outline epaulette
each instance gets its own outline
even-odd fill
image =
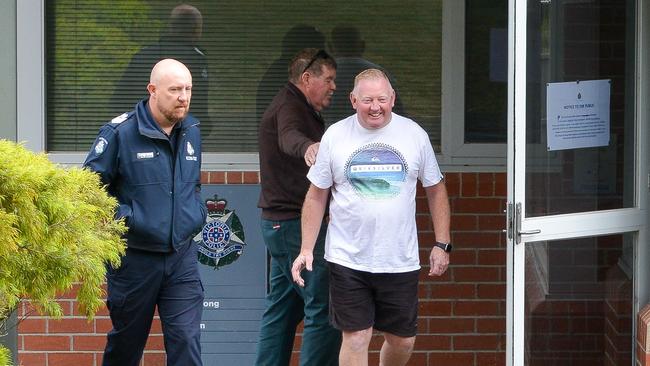
[[[132,112],[126,112],[114,118],[109,122],[112,124],[119,124],[123,122],[129,118],[130,116],[134,114],[134,111],[130,111]]]
[[[193,50],[199,54],[199,55],[204,56],[206,55],[197,47],[192,48],[195,49]]]

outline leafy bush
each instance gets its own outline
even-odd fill
[[[11,141],[0,140],[0,326],[4,323],[22,299],[29,299],[39,312],[58,318],[62,315],[61,307],[55,300],[56,294],[71,289],[74,283],[79,283],[77,294],[79,310],[90,319],[103,304],[104,291],[102,287],[105,278],[106,264],[118,266],[125,249],[122,236],[126,230],[124,222],[113,219],[117,201],[106,193],[95,173],[77,168],[67,168],[51,163],[45,154],[36,154]],[[0,365],[4,365],[2,359],[7,353],[0,353]]]

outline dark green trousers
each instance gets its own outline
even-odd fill
[[[255,365],[260,366],[289,366],[297,326],[304,318],[304,327],[300,352],[300,365],[309,366],[319,366],[338,365],[338,357],[341,340],[341,333],[329,324],[329,298],[328,267],[323,257],[326,225],[322,225],[314,251],[313,271],[303,271],[302,275],[305,280],[305,287],[301,288],[293,282],[291,272],[292,263],[301,250],[300,219],[274,221],[261,219],[262,232],[265,243],[271,256],[270,281],[270,290],[266,299],[266,309],[262,318]]]

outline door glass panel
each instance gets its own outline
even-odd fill
[[[525,364],[530,366],[623,365],[632,365],[633,319],[633,234],[618,234],[608,236],[530,243],[526,244],[525,287]]]
[[[526,217],[530,217],[633,207],[634,203],[634,132],[635,128],[634,109],[635,9],[633,0],[609,1],[587,0],[528,0],[527,45],[526,198]]]

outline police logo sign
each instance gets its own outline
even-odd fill
[[[208,216],[201,232],[192,239],[198,244],[198,258],[200,263],[217,269],[230,264],[236,260],[242,255],[245,245],[243,227],[237,215],[232,211],[226,209],[227,201],[216,196],[214,198],[206,200],[206,205],[208,209]]]

